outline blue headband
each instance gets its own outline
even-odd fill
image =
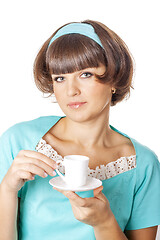
[[[92,39],[96,42],[103,48],[103,46],[98,36],[95,32],[94,27],[93,29],[92,25],[84,23],[73,23],[69,24],[61,28],[53,37],[50,41],[48,47],[53,43],[53,41],[62,36],[67,34],[76,33],[84,35]]]

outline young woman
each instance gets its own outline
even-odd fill
[[[84,22],[66,24],[60,28],[44,43],[35,60],[34,69],[35,82],[38,88],[45,93],[55,94],[56,100],[66,116],[48,116],[17,124],[10,128],[0,137],[0,177],[1,181],[0,188],[0,240],[10,240],[18,238],[25,240],[35,239],[59,240],[63,239],[72,240],[96,239],[100,240],[113,239],[152,240],[156,238],[157,227],[160,223],[160,213],[159,209],[160,195],[160,164],[155,154],[149,149],[115,128],[109,124],[109,115],[110,107],[115,105],[129,95],[132,86],[133,64],[131,55],[125,43],[111,30],[101,23],[89,20]],[[56,176],[55,169],[57,168],[64,173],[63,167],[55,162],[70,154],[86,155],[90,158],[89,163],[88,175],[102,180],[102,186],[92,191],[84,191],[76,193],[72,191],[66,191],[52,188],[48,181]]]

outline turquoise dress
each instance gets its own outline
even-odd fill
[[[103,192],[109,201],[111,209],[122,231],[127,230],[134,230],[153,226],[160,225],[160,164],[155,153],[145,146],[139,143],[125,134],[112,127],[113,130],[129,138],[133,143],[136,153],[136,167],[130,170],[108,179],[102,180],[103,184]],[[74,217],[69,200],[61,193],[53,189],[49,182],[52,177],[50,176],[43,178],[35,175],[35,180],[26,182],[18,194],[21,199],[20,209],[19,234],[19,240],[40,240],[44,239],[51,240],[85,240],[95,240],[93,227],[80,222]],[[20,150],[35,150],[37,144],[49,129],[62,118],[58,116],[48,116],[16,124],[7,130],[0,138],[0,183],[12,163],[13,159],[16,157]],[[93,196],[93,191],[77,192],[82,198]]]

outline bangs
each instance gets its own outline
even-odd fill
[[[46,56],[46,61],[47,67],[51,75],[52,74],[58,74],[56,75],[70,73],[81,70],[86,68],[99,67],[100,64],[107,66],[107,61],[105,57],[105,53],[102,47],[93,40],[85,36],[80,34],[74,33],[75,34],[70,34],[64,35],[55,40],[48,49]]]

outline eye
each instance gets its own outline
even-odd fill
[[[89,72],[85,72],[81,74],[81,77],[84,78],[88,78],[92,76],[93,76],[93,74]]]
[[[57,76],[59,77],[55,77],[54,80],[54,81],[58,82],[62,82],[64,79],[64,77],[62,76]]]

